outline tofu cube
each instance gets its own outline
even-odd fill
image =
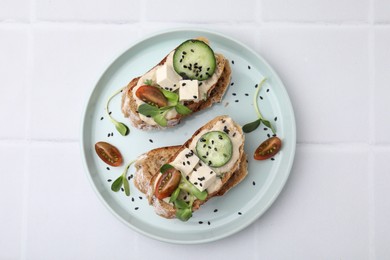
[[[170,163],[172,166],[178,170],[185,176],[189,175],[193,170],[196,165],[198,164],[199,160],[199,159],[193,151],[187,148],[185,148],[180,152],[174,160],[174,161]]]
[[[216,178],[217,177],[215,172],[208,166],[204,163],[200,163],[202,164],[197,164],[190,176],[189,181],[197,188],[201,191],[203,191],[206,189],[215,182]]]
[[[180,81],[179,82],[179,93],[180,101],[187,101],[198,100],[199,96],[198,84],[198,80],[182,80]]]
[[[178,89],[179,87],[179,82],[181,78],[181,76],[177,74],[174,70],[172,66],[170,66],[166,63],[157,68],[156,73],[156,81],[159,86],[169,91],[174,91]]]

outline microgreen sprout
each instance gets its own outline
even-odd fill
[[[152,117],[155,122],[161,126],[166,127],[167,123],[166,115],[170,110],[174,108],[179,114],[184,115],[192,114],[192,110],[180,103],[178,94],[173,92],[162,89],[159,89],[167,99],[169,105],[159,108],[155,106],[146,103],[142,104],[137,108],[139,113],[148,117]],[[147,85],[152,85],[152,82],[148,80],[144,82],[149,84]]]
[[[114,97],[118,94],[122,92],[124,88],[121,89],[117,91],[112,95],[111,95],[107,101],[106,106],[106,112],[111,121],[115,126],[116,130],[123,136],[127,136],[130,131],[128,127],[123,123],[119,122],[112,117],[109,111],[109,104],[113,97]]]
[[[136,160],[133,160],[126,166],[122,174],[113,182],[111,186],[111,190],[115,192],[118,192],[122,187],[123,186],[126,196],[130,196],[130,189],[129,182],[127,178],[127,174],[128,170],[130,167],[135,161]]]
[[[254,96],[253,103],[255,108],[256,114],[257,112],[258,119],[250,123],[244,125],[243,127],[243,131],[246,133],[248,133],[254,131],[262,123],[266,126],[270,128],[275,135],[276,131],[277,130],[275,130],[270,122],[271,121],[266,120],[261,113],[258,106],[258,96],[262,87],[262,86],[266,80],[266,78],[263,78],[260,83],[259,83],[256,91]]]

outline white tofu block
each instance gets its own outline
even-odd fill
[[[190,176],[189,181],[197,188],[201,191],[203,191],[206,189],[215,182],[216,178],[216,173],[208,166],[204,163],[200,163],[202,164],[197,164]]]
[[[174,70],[172,66],[170,66],[166,63],[157,68],[156,73],[156,81],[159,86],[165,89],[170,91],[174,91],[178,89],[179,87],[179,82],[181,78],[181,76],[177,74]]]
[[[180,81],[179,82],[179,95],[180,101],[187,101],[196,100],[199,98],[198,81],[199,80],[182,80]]]
[[[186,176],[192,172],[194,168],[198,163],[199,159],[191,149],[185,148],[180,152],[174,160],[174,161],[170,163],[173,167],[180,171],[184,176]]]

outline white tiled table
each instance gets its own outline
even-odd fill
[[[1,0],[0,5],[0,114],[2,123],[0,133],[0,259],[152,259],[206,259],[211,256],[215,259],[390,259],[390,1],[386,0],[287,0],[212,1],[200,0],[195,2],[173,1],[84,0],[78,1],[56,0]],[[173,245],[150,239],[126,227],[109,212],[96,197],[86,177],[81,159],[79,140],[81,113],[93,85],[111,60],[133,43],[150,33],[177,27],[207,28],[240,40],[260,53],[278,72],[285,84],[295,109],[298,139],[295,163],[285,189],[271,208],[250,227],[226,239],[203,245]]]

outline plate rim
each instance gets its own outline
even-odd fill
[[[145,236],[159,241],[177,244],[199,244],[213,242],[230,236],[241,231],[251,225],[269,209],[274,203],[284,188],[290,176],[295,157],[296,149],[296,138],[297,140],[295,114],[288,91],[279,76],[270,64],[259,54],[250,47],[240,41],[213,30],[188,27],[181,27],[162,30],[146,34],[142,37],[136,39],[116,55],[110,58],[103,70],[103,72],[98,74],[99,76],[95,82],[86,93],[87,97],[81,116],[80,135],[79,143],[82,154],[82,161],[84,170],[87,178],[94,191],[99,199],[111,213],[125,225],[135,231]],[[84,137],[86,124],[87,113],[95,91],[99,83],[111,67],[127,52],[140,43],[155,37],[161,36],[170,33],[205,33],[217,36],[217,37],[224,38],[234,43],[243,47],[268,67],[277,80],[281,84],[282,90],[287,97],[285,105],[291,113],[290,121],[292,125],[291,142],[291,148],[290,157],[287,163],[286,176],[273,193],[273,195],[262,208],[247,221],[237,227],[232,229],[228,232],[219,235],[206,238],[189,240],[180,240],[164,237],[149,233],[138,227],[128,222],[113,209],[101,194],[93,180],[87,161],[87,153],[84,146],[85,141]]]

